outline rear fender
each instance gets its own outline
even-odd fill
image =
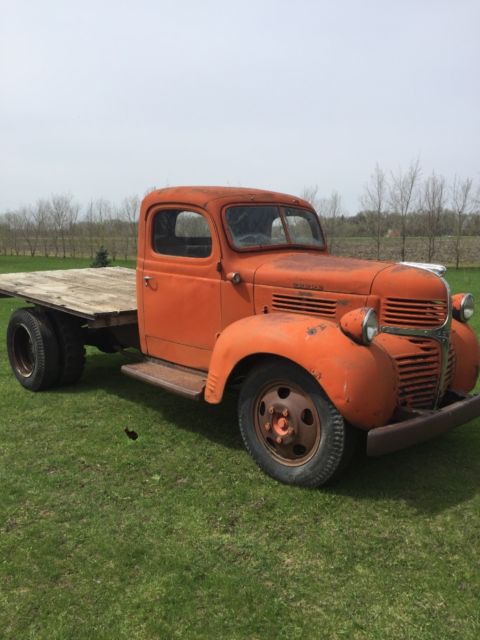
[[[364,428],[380,426],[388,422],[393,414],[396,402],[395,373],[393,362],[382,348],[374,344],[367,347],[357,344],[342,333],[337,324],[332,321],[300,315],[274,313],[247,317],[231,324],[222,332],[215,345],[211,360],[205,393],[206,402],[216,404],[221,402],[226,384],[233,369],[246,358],[259,354],[265,354],[285,358],[299,365],[313,376],[346,420],[355,425]]]

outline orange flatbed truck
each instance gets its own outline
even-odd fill
[[[121,366],[124,374],[193,399],[220,404],[227,387],[239,388],[238,419],[245,446],[259,466],[272,477],[289,484],[317,487],[337,476],[349,459],[359,431],[367,432],[367,454],[377,456],[421,442],[480,416],[480,396],[468,394],[474,389],[479,372],[480,352],[478,342],[468,323],[474,309],[470,293],[452,295],[439,265],[378,262],[330,256],[318,216],[309,203],[293,196],[255,189],[212,187],[179,187],[152,191],[143,201],[140,212],[137,270],[109,268],[0,275],[0,295],[20,297],[33,305],[13,312],[7,331],[8,355],[13,372],[23,386],[33,392],[78,381],[82,373],[87,343],[111,353],[131,346],[138,350],[138,361]]]

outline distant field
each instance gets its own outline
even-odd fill
[[[376,248],[371,238],[357,237],[355,238],[339,238],[334,241],[335,253],[343,255],[372,259],[376,258]],[[461,244],[461,266],[480,266],[480,237],[462,237]],[[436,244],[436,254],[432,261],[451,265],[455,265],[455,239],[451,237],[439,237]],[[406,245],[406,260],[415,261],[427,261],[428,240],[424,237],[408,237]],[[400,260],[401,252],[401,238],[382,238],[381,259],[395,261]]]
[[[333,240],[335,254],[372,259],[376,258],[376,248],[373,240],[368,237],[340,237]],[[466,236],[461,239],[461,266],[480,266],[480,237]],[[433,261],[451,265],[455,264],[455,254],[454,245],[455,241],[453,237],[439,237],[437,241],[436,254]],[[406,259],[412,261],[426,261],[428,241],[426,237],[408,237],[406,245]],[[381,259],[395,261],[400,260],[401,252],[401,243],[400,238],[382,238]],[[91,258],[66,258],[88,266],[92,260]],[[121,265],[135,261],[135,255],[131,255],[130,260],[119,260],[115,263]],[[50,263],[63,262],[62,258],[47,258]],[[108,249],[112,252],[107,239],[105,243]],[[31,260],[26,250],[25,260]],[[22,257],[13,257],[12,260],[21,260]],[[8,260],[8,258],[0,256],[2,260]],[[117,245],[121,244],[117,239]],[[117,255],[123,255],[122,251]]]
[[[480,636],[480,582],[479,559],[480,501],[480,419],[425,445],[380,459],[358,458],[338,483],[324,490],[303,490],[279,485],[259,471],[242,446],[236,422],[236,399],[233,395],[220,407],[196,404],[126,378],[118,371],[124,357],[103,355],[91,348],[84,377],[76,387],[35,394],[23,390],[10,373],[3,336],[0,340],[0,637],[4,640],[182,639],[309,640],[477,640]],[[0,271],[88,266],[89,261],[0,258]],[[471,290],[480,301],[480,269],[463,269],[447,274],[455,291]],[[4,337],[9,315],[19,302],[0,299],[0,332]],[[125,437],[125,426],[139,433],[136,442]],[[479,312],[473,324],[480,331]]]

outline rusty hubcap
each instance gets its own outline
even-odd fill
[[[19,325],[15,330],[13,337],[13,347],[15,362],[15,367],[20,374],[24,377],[30,377],[33,372],[35,364],[35,351],[32,339],[29,330],[23,325]]]
[[[320,443],[321,425],[315,405],[308,394],[300,388],[286,381],[278,381],[267,385],[260,390],[254,408],[254,423],[257,436],[272,456],[284,464],[290,466],[298,466],[306,463],[316,452]]]

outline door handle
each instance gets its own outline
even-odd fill
[[[149,286],[148,285],[149,281],[153,279],[153,277],[147,275],[143,277],[145,287]]]
[[[230,272],[226,275],[226,279],[236,285],[238,285],[242,280],[239,272]]]

